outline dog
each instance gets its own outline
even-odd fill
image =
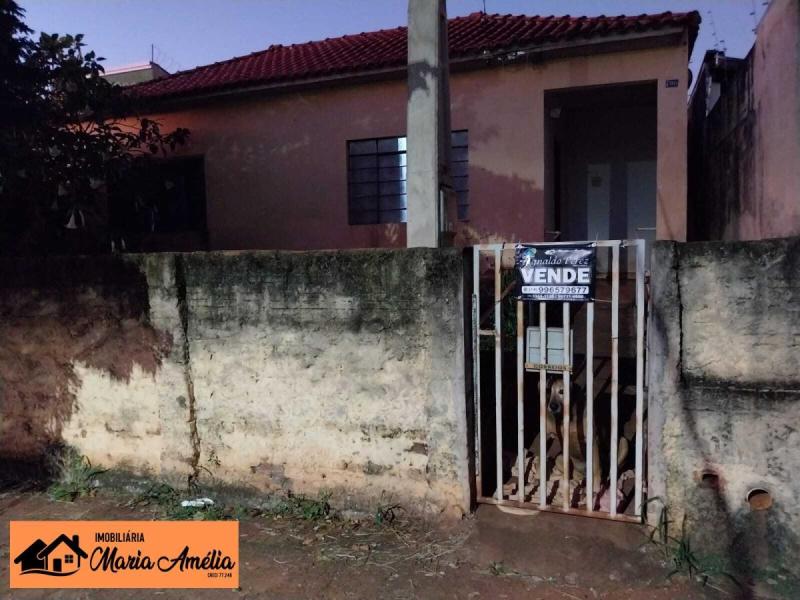
[[[570,461],[570,469],[569,478],[580,481],[585,480],[587,472],[586,437],[588,430],[588,415],[586,397],[577,385],[570,385],[570,429],[567,436]],[[546,415],[547,422],[546,431],[554,431],[562,449],[560,453],[563,457],[563,449],[566,445],[564,441],[563,422],[565,399],[565,384],[563,378],[557,378],[550,385]],[[597,428],[593,427],[594,434],[591,441],[592,445],[592,463],[593,483],[592,498],[599,487],[602,479],[601,457],[597,441]],[[563,460],[560,455],[556,460],[555,467],[557,471],[563,472]]]
[[[545,449],[547,460],[547,472],[546,479],[550,482],[553,473],[560,479],[563,474],[563,450],[564,446],[563,423],[565,400],[565,383],[562,377],[547,377],[547,401],[545,415]],[[585,484],[587,471],[586,438],[588,431],[588,412],[585,392],[577,385],[571,383],[570,390],[569,473],[570,480]],[[601,503],[608,491],[605,481],[609,477],[608,446],[610,431],[609,425],[595,410],[592,441],[592,502],[595,509],[609,509]],[[635,415],[621,427],[618,443],[618,470],[621,475],[626,462],[629,458],[635,427]],[[525,453],[532,459],[527,463],[526,480],[530,477],[538,481],[540,464],[540,432],[537,427],[535,437]],[[508,462],[513,464],[512,471],[516,468],[516,461],[509,452]]]
[[[549,378],[547,385],[547,401],[545,413],[545,449],[547,460],[547,480],[551,480],[551,473],[563,474],[563,449],[564,445],[563,426],[563,414],[565,402],[565,386],[563,378]],[[585,396],[577,386],[572,385],[570,389],[570,431],[568,436],[570,459],[570,480],[585,481],[586,471],[586,448],[587,416]],[[601,456],[597,442],[597,429],[592,439],[593,454],[592,465],[594,494],[599,489],[602,479]],[[529,469],[535,469],[537,474],[532,477],[538,480],[540,464],[540,431],[538,430],[528,451],[533,457],[529,464]]]

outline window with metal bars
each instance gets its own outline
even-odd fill
[[[407,221],[407,194],[406,183],[407,173],[406,136],[348,141],[348,204],[350,225],[389,223],[402,223]],[[451,172],[458,205],[458,219],[463,220],[468,218],[469,197],[468,166],[468,131],[452,131],[451,140]]]

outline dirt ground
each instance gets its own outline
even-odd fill
[[[717,581],[705,586],[681,577],[666,578],[670,569],[655,545],[648,543],[644,530],[634,525],[545,513],[523,516],[506,514],[492,506],[481,507],[473,516],[443,528],[399,516],[393,522],[378,525],[371,519],[358,522],[335,519],[307,520],[293,517],[257,516],[240,521],[240,590],[9,590],[8,521],[20,519],[154,519],[154,509],[129,507],[111,497],[81,499],[73,503],[57,502],[42,493],[0,493],[0,597],[18,599],[113,599],[178,598],[300,599],[420,598],[497,599],[692,599],[740,597],[740,593]]]

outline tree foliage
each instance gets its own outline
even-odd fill
[[[138,116],[134,96],[103,79],[103,58],[86,49],[82,35],[41,34],[37,41],[23,21],[23,11],[14,0],[0,0],[0,251],[45,253],[59,251],[108,249],[108,190],[135,178],[153,158],[166,155],[187,141],[188,131],[181,128],[165,133],[157,121]]]

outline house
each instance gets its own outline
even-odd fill
[[[102,76],[106,80],[115,85],[124,86],[128,86],[143,82],[155,80],[169,75],[169,72],[160,65],[152,61],[134,64],[106,70]]]
[[[774,0],[769,6],[757,28],[755,44],[745,58],[733,58],[720,51],[709,51],[705,55],[689,106],[689,238],[697,240],[740,240],[791,236],[800,234],[800,74],[800,7],[794,0]]]
[[[643,237],[682,240],[686,238],[686,99],[690,76],[686,65],[701,22],[696,12],[613,17],[546,17],[476,13],[448,21],[453,179],[458,204],[455,243]],[[262,51],[175,74],[129,88],[165,128],[188,127],[192,142],[176,159],[164,162],[151,190],[156,208],[145,220],[153,234],[142,235],[128,247],[147,249],[323,249],[405,246],[406,172],[407,30],[400,27],[289,46],[274,45]],[[119,214],[116,225],[129,229],[136,216]]]
[[[64,534],[60,534],[51,544],[45,544],[40,538],[35,541],[14,559],[14,564],[20,564],[22,572],[44,572],[48,574],[68,575],[80,569],[81,558],[88,558],[86,552],[81,549],[79,543],[79,536],[68,537]]]
[[[13,560],[15,564],[20,564],[22,572],[37,570],[46,570],[47,562],[45,558],[39,558],[39,553],[48,546],[42,539],[37,539]]]

